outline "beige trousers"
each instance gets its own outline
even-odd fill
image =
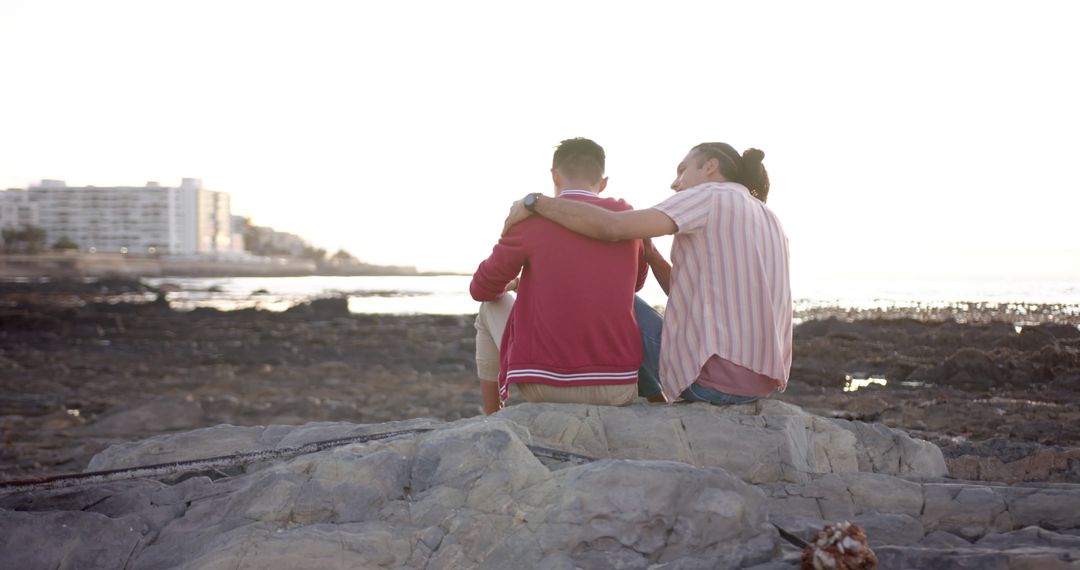
[[[475,324],[476,332],[476,357],[477,375],[481,381],[497,383],[500,371],[499,350],[505,326],[516,298],[507,292],[494,301],[482,303]],[[520,394],[526,401],[534,403],[572,403],[621,406],[633,403],[638,397],[637,384],[586,386],[554,386],[532,383],[514,383]]]

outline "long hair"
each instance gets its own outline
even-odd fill
[[[747,187],[753,196],[763,202],[767,201],[770,185],[767,171],[762,163],[764,156],[764,152],[755,148],[749,148],[740,155],[730,144],[719,142],[700,143],[691,150],[697,154],[699,167],[708,160],[714,158],[718,160],[720,167],[720,172],[727,180],[739,183]]]

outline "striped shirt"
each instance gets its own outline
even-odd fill
[[[792,357],[792,301],[790,287],[788,240],[776,216],[743,185],[729,182],[709,182],[677,193],[654,208],[670,216],[678,228],[672,247],[672,271],[660,353],[660,375],[665,396],[673,401],[700,376],[706,363],[713,355],[774,381],[774,387],[786,389]],[[717,386],[714,377],[709,386]]]

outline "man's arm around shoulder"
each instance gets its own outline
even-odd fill
[[[536,200],[534,212],[570,230],[594,239],[609,241],[618,241],[630,239],[641,239],[673,234],[678,229],[674,221],[664,213],[654,208],[616,212],[597,206],[576,201],[556,199],[542,196]],[[521,200],[513,205],[504,225],[503,235],[507,235],[513,225],[527,218],[531,214],[524,207]]]

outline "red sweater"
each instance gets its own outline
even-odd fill
[[[500,394],[505,400],[510,382],[527,382],[561,386],[627,384],[635,383],[642,358],[642,342],[633,311],[633,294],[643,286],[648,270],[641,241],[604,242],[584,237],[539,216],[532,216],[513,227],[497,244],[488,258],[479,265],[470,284],[471,296],[478,301],[495,300],[511,280],[521,272],[517,297],[500,344]],[[625,201],[600,197],[581,190],[567,190],[559,198],[583,201],[616,211],[632,209]]]

